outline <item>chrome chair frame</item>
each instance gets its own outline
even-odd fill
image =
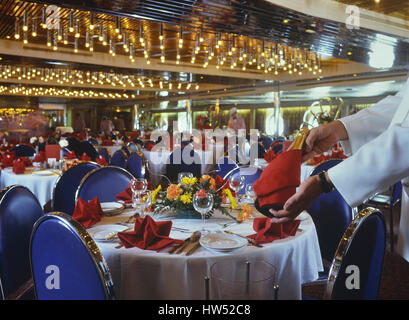
[[[342,237],[337,249],[330,269],[326,287],[324,293],[324,299],[328,300],[332,298],[332,293],[341,268],[344,257],[348,251],[353,240],[357,232],[364,221],[373,214],[377,214],[381,216],[384,221],[383,213],[379,210],[374,208],[369,207],[360,211],[350,224]],[[385,237],[386,240],[386,234]],[[386,242],[385,245],[386,248]]]
[[[110,271],[107,264],[98,247],[93,239],[82,225],[70,216],[64,213],[60,212],[52,212],[46,214],[42,217],[34,224],[33,229],[30,240],[30,265],[32,274],[34,274],[33,270],[32,259],[32,244],[35,233],[38,228],[42,222],[48,219],[56,218],[63,223],[67,225],[74,230],[81,240],[84,246],[87,250],[95,264],[104,289],[105,295],[107,300],[114,300],[115,298],[114,287]],[[36,298],[37,298],[36,286],[34,281],[34,290]]]

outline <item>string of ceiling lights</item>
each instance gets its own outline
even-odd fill
[[[50,68],[18,66],[5,64],[0,66],[0,80],[14,79],[19,81],[26,80],[40,81],[46,84],[50,84],[54,82],[60,85],[100,85],[109,86],[113,88],[144,89],[151,88],[156,89],[179,90],[184,91],[195,90],[199,90],[200,86],[197,82],[175,81],[170,79],[166,80],[159,78],[154,78],[143,76],[138,76],[131,74],[126,74],[106,72],[96,71],[87,71],[75,69],[61,68]]]
[[[78,53],[80,49],[92,52],[98,47],[99,51],[109,52],[112,56],[119,54],[127,55],[131,62],[137,62],[137,58],[142,58],[148,66],[153,59],[158,58],[158,62],[200,66],[205,69],[211,64],[218,69],[222,68],[271,74],[278,75],[283,72],[290,74],[301,75],[305,73],[311,73],[315,75],[322,72],[322,57],[316,53],[310,51],[240,35],[219,32],[215,33],[206,32],[196,29],[162,23],[148,22],[156,28],[147,28],[143,20],[133,19],[133,26],[129,24],[129,19],[116,16],[110,19],[92,12],[87,12],[87,18],[83,19],[83,11],[43,5],[40,16],[29,16],[27,8],[21,17],[16,17],[14,38],[27,44],[31,42],[38,42],[40,38],[46,40],[46,45],[56,51],[63,47],[71,47],[74,53]],[[138,30],[134,27],[139,24]]]

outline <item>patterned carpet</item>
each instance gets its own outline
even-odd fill
[[[399,255],[390,251],[389,234],[389,213],[386,209],[384,213],[387,224],[387,238],[388,236],[387,246],[385,254],[383,270],[381,282],[379,290],[379,300],[409,300],[409,263]],[[303,289],[303,295],[319,300],[323,298],[324,286],[313,286]],[[396,234],[399,227],[400,207],[398,204],[394,209],[394,233]],[[395,235],[395,249],[397,240]]]

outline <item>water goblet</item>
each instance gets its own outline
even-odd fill
[[[212,194],[208,192],[206,192],[202,189],[194,194],[193,199],[193,206],[195,210],[201,214],[202,220],[202,231],[206,233],[205,226],[205,220],[207,213],[211,211],[213,207],[214,201]]]
[[[245,179],[243,175],[238,174],[230,178],[229,184],[231,189],[235,192],[235,196],[237,203],[239,203],[238,192],[244,187]]]
[[[253,202],[256,196],[255,197],[255,193],[253,189],[253,185],[251,184],[247,184],[245,188],[246,195],[248,200],[252,201]]]
[[[189,178],[193,178],[193,174],[189,172],[180,172],[178,175],[178,182],[181,183],[182,183],[182,179],[186,177]]]

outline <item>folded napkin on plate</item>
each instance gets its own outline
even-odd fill
[[[25,164],[23,159],[19,158],[14,161],[12,169],[13,173],[18,174],[23,174],[25,171]]]
[[[6,151],[2,156],[1,159],[1,163],[3,168],[9,167],[13,166],[13,163],[15,159],[15,153],[14,151],[10,152]]]
[[[115,196],[116,199],[120,201],[122,201],[126,204],[132,203],[132,192],[129,184],[128,187],[123,191]]]
[[[283,239],[295,235],[298,229],[299,223],[300,225],[300,220],[294,220],[279,224],[277,223],[272,223],[270,218],[255,218],[253,222],[253,228],[256,233],[247,237],[253,239],[259,244],[271,242],[278,239]]]
[[[98,197],[96,197],[88,202],[80,198],[79,198],[76,204],[73,215],[72,217],[79,222],[86,228],[89,228],[101,220],[101,218],[104,214],[101,207]]]
[[[105,157],[100,155],[100,156],[97,157],[96,162],[98,164],[102,166],[108,166],[108,164],[105,158]]]
[[[65,159],[70,160],[77,159],[77,157],[74,151],[70,151],[72,152],[68,152],[64,157]]]
[[[176,244],[180,244],[184,242],[181,240],[173,239],[169,237],[172,225],[172,221],[163,221],[155,222],[151,216],[148,215],[144,218],[140,218],[136,219],[134,227],[134,231],[130,232],[119,232],[118,237],[122,243],[126,248],[135,247],[146,250],[153,250],[160,251],[166,248],[171,245]]]
[[[45,162],[46,160],[46,156],[45,151],[39,151],[36,155],[33,160],[33,162],[39,162],[37,163]]]

